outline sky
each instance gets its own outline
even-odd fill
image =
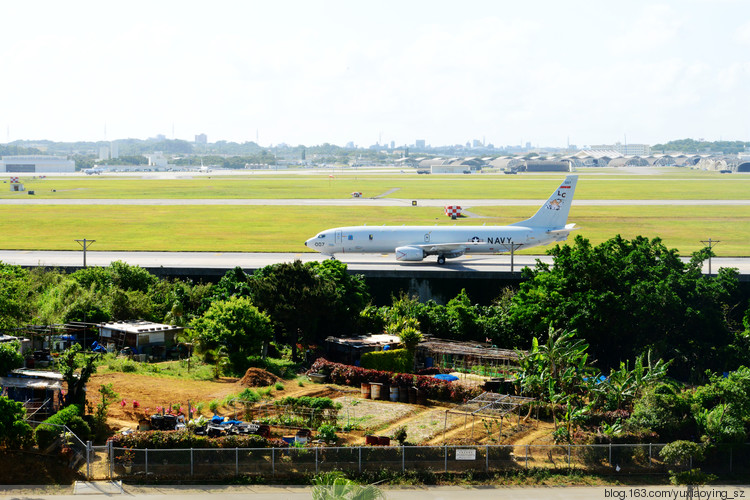
[[[191,141],[202,132],[210,141],[254,141],[263,146],[355,143],[359,147],[381,144],[411,145],[419,138],[434,146],[462,144],[475,139],[496,145],[579,146],[620,142],[653,144],[683,138],[750,141],[750,3],[746,0],[590,0],[451,0],[342,0],[221,0],[4,1],[0,6],[0,127],[0,144],[18,140],[91,141],[164,136]]]

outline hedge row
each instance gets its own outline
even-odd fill
[[[84,412],[80,405],[69,405],[44,421],[35,429],[34,434],[35,439],[39,448],[43,450],[50,446],[55,440],[59,436],[64,432],[63,425],[68,425],[71,421],[80,419]]]
[[[393,349],[395,350],[375,351],[361,354],[360,364],[363,368],[387,371],[392,372],[408,372],[412,370],[413,366],[413,358],[406,349]]]
[[[361,383],[374,382],[405,387],[413,386],[424,392],[427,398],[460,402],[466,401],[481,394],[482,390],[478,387],[470,387],[460,384],[436,379],[430,376],[374,370],[338,363],[331,362],[323,358],[318,358],[312,366],[309,373],[323,373],[328,375],[333,383],[338,384],[359,387]]]
[[[276,439],[266,439],[257,435],[235,435],[212,438],[205,436],[199,436],[186,431],[162,431],[134,432],[126,435],[117,434],[111,438],[113,446],[122,448],[145,449],[178,449],[201,448],[261,448],[286,446],[283,441]]]

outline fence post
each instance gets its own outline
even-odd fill
[[[89,480],[91,479],[90,468],[90,457],[91,445],[91,441],[87,441],[86,444],[86,479]]]
[[[526,444],[525,447],[525,468],[528,469],[528,464],[529,448],[529,444]]]
[[[611,468],[612,464],[612,444],[610,441],[609,446],[609,451],[608,462]]]
[[[192,477],[194,474],[194,461],[193,448],[190,448],[190,473]]]
[[[571,444],[568,444],[568,466],[570,469],[571,465]]]
[[[317,445],[315,448],[315,470],[316,474],[318,473],[319,469],[319,465],[318,454],[319,448]]]
[[[489,449],[490,451],[489,445],[486,445],[485,455],[486,459],[486,472],[489,472]]]
[[[272,448],[272,475],[276,476],[275,475],[275,448]]]
[[[652,463],[652,445],[653,444],[649,443],[649,466],[650,468],[653,464]]]
[[[145,473],[148,474],[148,448],[146,448],[145,451]]]
[[[239,476],[239,453],[238,448],[235,448],[235,468],[236,476]]]
[[[358,449],[358,470],[361,475],[362,469],[362,448],[361,445]]]
[[[401,448],[402,454],[402,473],[406,472],[405,471],[405,447],[403,444]]]
[[[109,447],[109,480],[113,479],[114,474],[113,474],[114,452],[113,448],[112,441],[110,441],[107,443]]]
[[[446,444],[444,450],[445,450],[444,454],[445,466],[445,472],[447,473],[448,468],[447,464],[448,460],[448,448]]]

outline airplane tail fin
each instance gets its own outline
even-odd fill
[[[550,229],[561,229],[566,228],[567,219],[569,214],[578,177],[577,175],[568,175],[565,179],[542,206],[535,215],[524,221],[519,222],[511,225],[517,226],[538,227]]]

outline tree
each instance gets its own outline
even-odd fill
[[[30,318],[30,304],[29,273],[20,267],[6,264],[0,262],[0,329],[8,329],[17,327],[21,325]]]
[[[736,270],[720,269],[717,277],[709,278],[702,276],[701,263],[711,252],[707,249],[696,253],[690,263],[683,262],[675,250],[668,250],[658,238],[650,239],[640,236],[628,241],[618,236],[595,247],[579,235],[573,245],[557,246],[548,252],[555,258],[552,266],[539,262],[534,270],[524,269],[525,281],[514,296],[507,318],[507,325],[525,338],[542,335],[546,325],[574,329],[590,344],[592,356],[602,370],[618,367],[621,361],[634,358],[645,350],[651,350],[656,358],[675,359],[672,369],[673,374],[684,377],[701,375],[707,367],[726,368],[726,357],[733,350],[727,347],[736,340],[729,330],[725,315],[731,296],[738,286]]]
[[[258,270],[247,282],[247,288],[243,282],[228,285],[232,288],[248,292],[254,303],[272,319],[277,340],[283,340],[291,346],[293,360],[298,360],[298,344],[305,346],[322,343],[328,335],[350,334],[357,330],[360,314],[370,299],[361,276],[349,276],[346,272],[346,265],[338,261],[313,262],[305,264],[297,260],[291,263],[274,264]]]
[[[0,447],[4,447],[8,449],[17,449],[31,445],[33,441],[33,432],[29,424],[25,422],[26,410],[22,403],[14,401],[4,396],[0,396]]]
[[[268,316],[258,310],[247,297],[232,297],[225,301],[214,302],[204,314],[192,321],[190,326],[199,343],[200,350],[204,352],[225,347],[227,352],[232,353],[237,364],[245,362],[248,356],[255,356],[262,355],[264,344],[271,340],[272,336],[271,322]],[[242,366],[234,366],[240,370]]]
[[[85,409],[86,397],[85,387],[90,378],[96,371],[96,364],[97,354],[89,355],[82,359],[78,355],[82,349],[79,344],[75,344],[62,353],[58,359],[58,367],[63,375],[63,380],[67,385],[67,392],[65,395],[65,406],[74,405],[78,405]]]
[[[16,341],[11,342],[6,342],[0,343],[0,376],[4,376],[14,369],[23,367],[24,363],[24,359],[20,352],[20,344]]]
[[[576,338],[576,332],[559,329],[553,329],[550,325],[545,343],[540,343],[535,337],[532,341],[532,348],[528,353],[519,352],[519,381],[524,392],[550,404],[555,427],[555,440],[569,440],[574,415],[579,414],[590,389],[593,371],[587,364],[588,357],[587,350],[588,346],[582,339]],[[560,408],[566,408],[561,420],[559,414]]]

